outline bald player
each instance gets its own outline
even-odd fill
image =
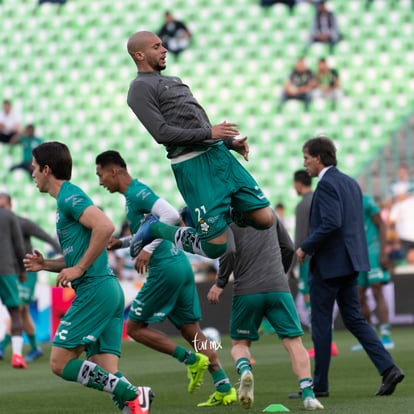
[[[234,150],[248,160],[248,150],[247,137],[237,139],[239,132],[235,123],[222,122],[212,126],[206,113],[180,78],[160,74],[166,67],[167,50],[162,45],[161,39],[151,32],[141,31],[130,36],[127,44],[128,52],[138,69],[138,75],[130,84],[127,101],[131,109],[156,142],[165,146],[179,190],[189,208],[195,227],[178,227],[159,222],[155,216],[149,216],[134,237],[131,249],[132,256],[137,256],[144,246],[156,238],[163,238],[172,242],[180,249],[212,258],[217,258],[225,252],[227,244],[226,228],[232,220],[244,225],[250,225],[258,229],[264,229],[272,226],[274,219],[269,203],[256,181],[229,151]]]

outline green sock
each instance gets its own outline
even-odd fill
[[[174,351],[173,350],[172,356],[181,362],[183,362],[187,365],[189,365],[193,364],[197,361],[197,357],[195,353],[191,351],[186,349],[183,347],[179,345],[177,345]]]
[[[313,382],[312,378],[303,378],[299,380],[299,386],[301,390],[302,394],[302,399],[304,399],[309,397],[311,398],[315,398],[314,392],[313,389]]]
[[[389,338],[391,334],[391,325],[388,323],[383,323],[385,324],[380,324],[379,328],[381,337],[385,337]]]
[[[181,227],[177,226],[169,225],[165,223],[161,222],[156,222],[150,225],[150,232],[151,236],[158,238],[160,238],[174,242],[175,235],[176,231]]]
[[[38,348],[37,340],[35,335],[28,335],[28,339],[31,347],[33,350],[37,350]]]
[[[239,375],[242,375],[243,372],[247,370],[251,370],[251,365],[249,359],[245,357],[241,357],[243,358],[240,358],[235,362],[236,370]]]
[[[223,393],[227,393],[231,390],[231,386],[230,381],[227,375],[224,370],[221,367],[220,369],[211,373],[215,387],[216,387],[216,391]]]
[[[11,335],[7,334],[4,337],[4,338],[0,345],[0,349],[5,350],[10,343],[11,341]]]
[[[133,400],[137,397],[137,391],[136,387],[110,373],[91,361],[84,361],[77,359],[71,359],[66,365],[62,373],[62,378],[68,381],[77,382],[87,387],[92,388],[112,394],[122,402]]]

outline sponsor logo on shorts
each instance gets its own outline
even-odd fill
[[[237,333],[246,335],[250,334],[250,330],[246,329],[237,329]]]

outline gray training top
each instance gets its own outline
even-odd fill
[[[275,216],[275,222],[271,228],[264,230],[257,230],[251,227],[239,227],[233,223],[229,225],[228,238],[228,248],[225,254],[220,257],[220,265],[216,283],[218,287],[224,288],[232,272],[234,276],[233,294],[237,296],[251,294],[269,292],[290,292],[287,277],[284,270],[290,267],[294,251],[292,242],[286,230]]]
[[[302,199],[297,205],[295,211],[295,235],[294,239],[295,249],[299,248],[303,240],[308,236],[309,232],[309,217],[312,201],[313,195],[313,191],[307,192],[309,193],[304,194]]]
[[[211,124],[206,113],[192,94],[189,87],[183,83],[180,78],[173,76],[165,76],[156,71],[152,72],[139,72],[136,78],[131,82],[128,93],[127,102],[134,113],[144,126],[150,133],[157,143],[164,145],[167,150],[167,158],[173,158],[188,150],[195,151],[204,151],[210,146],[218,142],[211,138]],[[231,140],[224,140],[226,146],[230,148]]]
[[[24,271],[23,260],[25,254],[23,236],[19,221],[16,215],[10,211],[4,208],[0,208],[0,224],[2,240],[2,247],[0,250],[0,275],[14,275]]]

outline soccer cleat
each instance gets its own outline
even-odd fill
[[[134,259],[146,245],[150,243],[155,239],[150,233],[150,228],[151,224],[159,221],[158,217],[151,214],[147,214],[144,219],[139,228],[137,232],[133,235],[130,246],[130,254]]]
[[[252,407],[254,399],[254,380],[252,372],[248,370],[242,373],[240,380],[240,385],[238,391],[238,399],[240,403],[244,408],[249,409]]]
[[[389,350],[394,349],[395,345],[391,338],[387,336],[385,336],[381,338],[381,342],[385,349]]]
[[[23,369],[27,369],[27,365],[25,360],[22,355],[14,354],[12,356],[11,364],[13,368]]]
[[[42,348],[38,347],[40,348],[30,350],[30,351],[26,356],[25,358],[26,362],[31,362],[39,358],[44,355]]]
[[[196,362],[187,366],[187,374],[189,381],[188,388],[188,392],[192,393],[193,392],[200,387],[203,381],[205,371],[208,368],[209,360],[207,356],[199,353],[195,353],[197,358]]]
[[[324,409],[324,406],[315,398],[308,397],[303,400],[304,408],[309,411],[311,410]]]
[[[154,395],[151,388],[146,386],[137,387],[138,396],[133,400],[125,402],[125,406],[123,410],[124,413],[125,407],[129,408],[130,414],[139,414],[150,413],[150,408]]]
[[[197,404],[197,407],[209,407],[221,405],[228,405],[233,403],[237,401],[237,397],[236,390],[233,386],[231,390],[226,393],[222,393],[218,391],[216,391],[212,394],[210,395],[209,399],[205,402]]]

